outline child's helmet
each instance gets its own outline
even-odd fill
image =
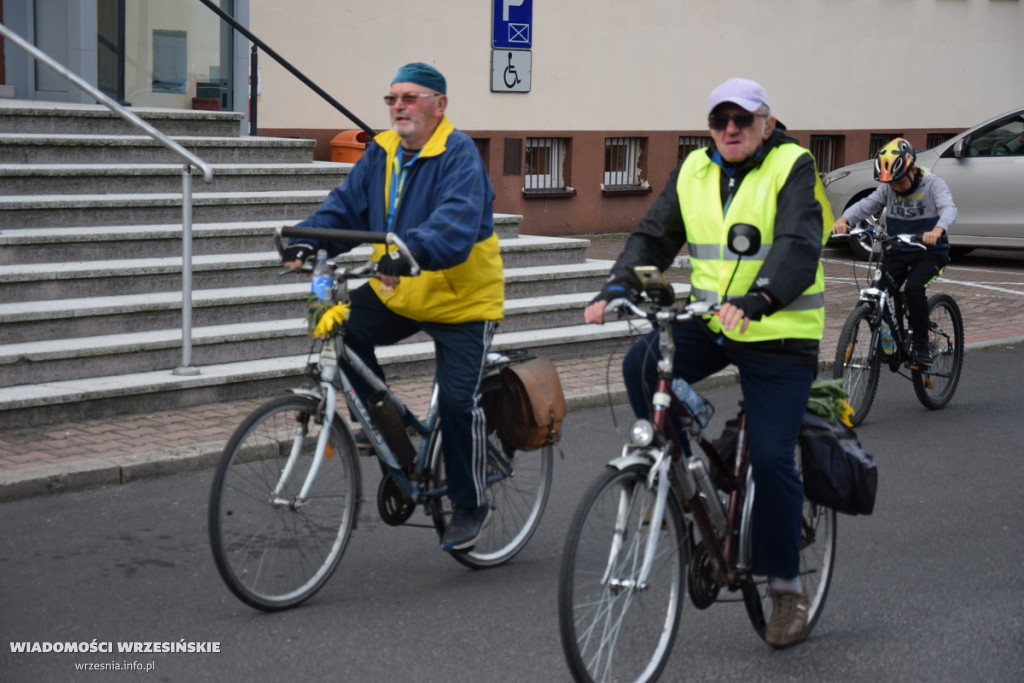
[[[891,182],[900,180],[914,169],[916,158],[916,154],[912,145],[905,138],[895,138],[884,146],[875,157],[874,174],[875,179],[881,182]]]

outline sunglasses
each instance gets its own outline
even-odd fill
[[[413,105],[419,98],[436,97],[440,95],[439,93],[424,93],[416,94],[409,93],[398,96],[400,95],[389,94],[382,97],[387,106],[392,106],[400,99],[403,104],[407,106]]]
[[[748,128],[753,125],[755,118],[763,114],[744,113],[728,116],[720,115],[709,116],[708,121],[709,129],[717,131],[722,131],[726,130],[730,121],[735,123],[736,127],[741,129]]]

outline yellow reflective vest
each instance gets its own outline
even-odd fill
[[[692,269],[690,298],[720,303],[727,297],[743,296],[753,287],[766,255],[772,247],[778,196],[798,159],[809,152],[797,144],[784,143],[771,149],[761,164],[747,173],[738,186],[727,209],[723,210],[720,188],[722,168],[703,152],[695,152],[688,155],[678,174],[677,193],[686,230]],[[738,327],[724,332],[717,317],[707,320],[711,329],[737,341],[752,342],[792,338],[821,340],[824,328],[824,278],[822,264],[818,262],[814,283],[794,301],[758,321],[751,321],[747,331],[741,335]],[[757,254],[740,259],[726,248],[728,228],[737,223],[751,224],[760,231],[762,246]],[[830,206],[819,178],[815,181],[815,196],[821,208],[822,228],[822,245],[826,242],[833,223]]]

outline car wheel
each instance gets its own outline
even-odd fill
[[[856,259],[863,261],[867,261],[873,252],[870,239],[859,239],[851,235],[847,242],[849,247]],[[880,214],[876,214],[861,221],[852,227],[858,227],[863,228],[872,227],[876,230],[881,229]],[[876,241],[874,248],[876,255],[880,250],[880,245]]]

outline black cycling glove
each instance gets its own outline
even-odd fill
[[[637,301],[638,295],[636,291],[620,283],[607,283],[590,303],[600,301],[610,301],[617,298],[626,298],[632,301]]]
[[[396,277],[410,275],[410,264],[407,258],[399,252],[394,251],[385,254],[378,263],[377,270],[377,275],[392,276]]]
[[[730,303],[743,311],[746,318],[752,321],[758,321],[765,315],[770,314],[774,309],[773,304],[762,294],[757,292],[747,293],[744,297],[727,300]]]
[[[281,262],[286,263],[297,260],[304,262],[316,254],[317,250],[312,244],[303,242],[298,242],[289,245],[281,250]]]

